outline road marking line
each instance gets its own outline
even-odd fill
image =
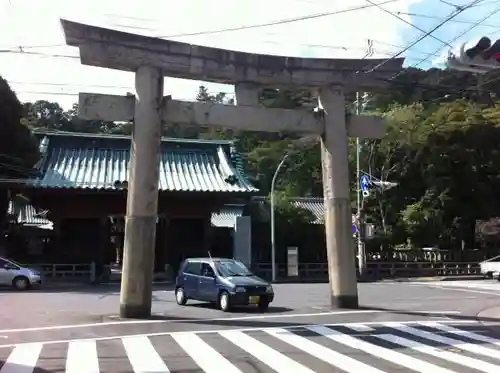
[[[351,348],[359,350],[394,364],[402,366],[416,372],[425,373],[433,372],[434,373],[457,373],[452,371],[413,357],[408,355],[403,354],[391,349],[379,346],[365,341],[322,326],[314,326],[307,329],[332,340],[336,342],[347,346]]]
[[[399,331],[419,337],[437,342],[441,344],[447,345],[477,354],[481,355],[495,358],[500,360],[500,351],[484,347],[480,345],[468,343],[461,340],[455,339],[430,332],[422,330],[417,329],[406,325],[393,325],[390,327]]]
[[[83,324],[61,325],[12,329],[8,329],[0,330],[0,333],[10,333],[38,331],[53,330],[72,329],[94,327],[132,324],[175,323],[188,323],[196,321],[199,322],[225,321],[253,320],[279,318],[293,318],[317,316],[325,316],[349,314],[381,313],[386,311],[376,310],[350,310],[348,311],[334,311],[314,313],[290,314],[257,315],[253,316],[229,317],[218,318],[188,319],[162,320],[130,320]]]
[[[86,340],[84,341],[73,341],[69,343],[66,361],[66,373],[100,373],[97,350],[96,341]]]
[[[500,340],[483,335],[475,333],[470,331],[462,330],[446,325],[440,324],[442,323],[429,323],[425,326],[446,332],[447,333],[465,336],[469,339],[475,340],[487,343],[494,345],[500,346]]]
[[[148,337],[130,337],[122,339],[123,344],[130,362],[135,373],[147,373],[151,372],[160,373],[170,373],[170,371],[150,341]]]
[[[33,372],[43,347],[43,343],[32,343],[16,346],[15,348],[7,359],[4,364],[0,369],[0,373],[31,373]]]
[[[57,344],[66,343],[74,341],[83,341],[87,340],[98,341],[104,341],[117,339],[121,339],[129,337],[151,337],[168,335],[172,336],[180,334],[206,334],[217,333],[229,330],[227,329],[212,329],[208,330],[198,330],[190,331],[168,332],[143,333],[90,338],[51,340],[36,342],[38,343],[47,344]],[[370,322],[363,322],[364,325],[382,325],[387,326],[392,324],[396,325],[415,324],[426,325],[426,323],[434,323],[437,321],[428,321],[415,320],[411,321],[385,322],[378,321]],[[460,324],[480,324],[477,320],[443,320],[439,323]],[[229,329],[230,330],[236,330],[244,332],[255,331],[259,331],[269,329],[265,327],[254,327],[250,328]],[[22,345],[34,343],[35,342],[20,342],[22,343],[0,344],[0,348],[10,348]],[[318,324],[309,324],[305,325],[292,325],[288,327],[284,329],[291,329],[306,328],[309,326],[315,326]],[[321,324],[328,326],[346,326],[352,323],[329,323],[327,324]],[[358,322],[353,324],[359,324]]]
[[[292,372],[297,373],[314,373],[314,371],[299,363],[293,360],[287,356],[277,351],[263,343],[247,335],[240,331],[223,331],[218,334],[230,341],[237,346],[262,362],[278,373],[288,373]]]
[[[376,337],[386,341],[406,347],[416,351],[430,355],[445,360],[471,368],[475,370],[479,370],[488,373],[498,373],[500,366],[491,364],[486,362],[468,357],[461,354],[446,351],[411,340],[391,334],[386,334],[384,335],[376,335]],[[429,371],[435,372],[435,368]],[[454,347],[460,348],[458,345]]]
[[[271,329],[264,332],[303,351],[342,370],[349,373],[357,373],[361,372],[366,373],[385,373],[385,372],[342,354],[284,329]]]
[[[242,371],[232,364],[223,356],[220,353],[210,346],[198,336],[194,334],[189,335],[177,335],[172,337],[205,373],[218,373],[222,372],[227,373],[242,373]]]

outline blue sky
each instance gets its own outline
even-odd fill
[[[181,34],[251,25],[314,14],[344,11],[349,8],[369,5],[369,0],[254,0],[250,2],[243,0],[184,0],[173,7],[166,0],[144,0],[137,2],[118,0],[43,0],[0,0],[0,74],[7,79],[22,101],[42,99],[58,102],[67,109],[76,101],[78,92],[91,92],[113,94],[123,94],[134,91],[134,75],[130,73],[80,65],[78,57],[78,49],[66,46],[60,25],[60,18],[156,37],[165,37],[184,42],[259,53],[324,58],[361,58],[366,54],[368,38],[373,40],[374,57],[388,58],[423,33],[411,26],[375,7],[275,26],[261,27],[234,32],[211,33],[195,36],[177,36]],[[408,22],[428,31],[455,9],[446,3],[465,4],[465,0],[396,0],[381,6],[392,12],[397,12]],[[193,100],[201,82],[166,78],[165,93],[177,99]],[[426,53],[434,52],[442,47],[442,43],[428,37],[404,55],[408,58],[407,65],[415,65],[424,58]],[[454,21],[476,22],[500,5],[498,0],[483,0],[481,4],[460,14]],[[472,25],[450,21],[433,35],[440,39],[448,41]],[[479,38],[500,28],[480,26],[452,46],[457,47],[463,41]],[[450,48],[445,46],[436,56],[430,57],[417,67],[426,68],[440,64]],[[205,84],[211,92],[225,91],[230,95],[235,93],[232,86]],[[491,25],[500,25],[500,12],[485,22]],[[500,37],[500,31],[492,36]]]

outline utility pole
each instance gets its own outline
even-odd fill
[[[360,160],[361,146],[359,137],[356,138],[356,174],[357,196],[357,211],[356,215],[358,232],[357,230],[357,247],[358,269],[361,278],[365,272],[366,262],[365,258],[366,258],[363,239],[364,233],[364,220],[362,214],[362,201],[360,181]],[[362,111],[362,104],[363,106],[362,98],[358,92],[356,92],[356,115],[360,115]]]
[[[356,215],[357,221],[357,247],[358,269],[360,278],[364,275],[366,266],[366,259],[364,242],[365,228],[362,209],[363,205],[361,186],[360,184],[361,180],[360,175],[360,160],[361,146],[359,136],[356,139],[356,175],[357,197],[357,211]],[[362,98],[357,90],[356,95],[356,115],[360,115],[363,110],[363,104],[364,94]],[[367,41],[367,53],[363,58],[371,57],[374,53],[373,44],[373,40],[369,39]]]

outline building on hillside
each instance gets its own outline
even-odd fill
[[[129,136],[56,132],[37,132],[40,142],[41,159],[36,166],[39,175],[24,184],[23,191],[29,198],[34,209],[45,212],[45,218],[53,223],[53,242],[43,255],[45,261],[65,263],[98,261],[111,262],[121,259],[131,140]],[[192,140],[164,138],[161,143],[159,195],[155,259],[155,269],[161,271],[167,263],[175,268],[183,257],[208,255],[208,250],[214,256],[234,256],[248,263],[251,261],[251,227],[250,218],[243,215],[243,208],[258,190],[250,183],[242,167],[242,159],[229,141]],[[214,244],[214,227],[226,227],[224,237],[218,237],[217,245]]]

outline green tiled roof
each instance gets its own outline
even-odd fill
[[[291,205],[297,208],[309,211],[314,217],[314,221],[310,222],[313,224],[324,224],[324,217],[325,211],[324,202],[323,198],[317,197],[293,197],[289,199]],[[259,207],[261,219],[268,221],[270,212],[268,210],[268,206],[264,203],[267,201],[267,197],[258,196],[253,197],[253,201],[257,203]]]
[[[325,211],[324,200],[322,197],[290,197],[289,200],[291,205],[297,208],[309,211],[313,215],[314,219],[311,223],[314,224],[324,224]],[[270,221],[270,215],[269,202],[266,197],[260,196],[252,196],[252,201],[258,205],[259,209],[259,216],[261,220],[266,221]],[[352,215],[353,220],[354,222],[354,215]]]
[[[18,223],[28,225],[32,225],[34,226],[52,224],[46,217],[44,211],[37,211],[36,208],[31,205],[18,203],[14,201],[10,201],[8,208],[8,213],[12,215],[16,216]]]
[[[33,180],[32,186],[46,188],[69,188],[114,189],[128,180],[128,166],[130,155],[130,136],[79,134],[55,132],[57,133],[37,133],[41,140],[40,147],[42,158],[38,165],[40,176]],[[217,141],[177,139],[163,138],[161,144],[161,153],[159,166],[160,174],[159,189],[163,191],[218,192],[255,192],[259,191],[248,180],[241,165],[241,155],[235,151],[230,141]]]
[[[24,225],[35,226],[46,226],[53,225],[51,221],[47,219],[46,215],[47,211],[38,211],[34,206],[27,204],[21,204],[10,200],[8,210],[9,214],[16,216],[17,222]],[[245,205],[224,205],[220,210],[211,214],[211,223],[213,227],[234,228],[237,217],[242,216]]]
[[[220,211],[212,213],[211,220],[212,226],[217,227],[232,228],[235,226],[237,218],[243,215],[244,205],[224,205]]]

